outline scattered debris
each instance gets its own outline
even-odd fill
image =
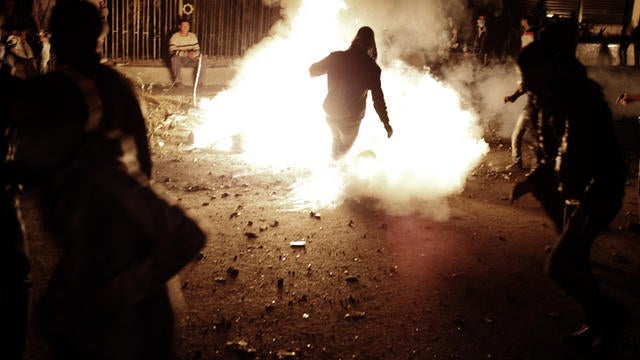
[[[275,308],[275,301],[272,301],[272,302],[266,305],[265,306],[265,311],[270,312],[274,310]]]
[[[290,246],[293,248],[303,248],[306,246],[306,242],[303,238],[303,240],[296,241],[292,241],[290,242]]]
[[[310,315],[309,313],[303,313],[302,318],[306,320],[307,319],[309,319]]]
[[[366,313],[363,311],[353,311],[355,312],[348,313],[344,315],[344,318],[347,319],[361,319],[365,317]]]
[[[235,278],[239,275],[239,270],[233,267],[229,267],[226,272],[230,277]]]
[[[282,289],[284,284],[284,280],[283,278],[279,278],[277,281],[277,285],[278,289]]]
[[[232,351],[240,353],[244,355],[252,355],[252,356],[256,354],[256,349],[254,348],[249,347],[248,342],[244,340],[238,340],[236,341],[229,341],[226,343],[226,347]]]
[[[347,277],[346,280],[347,283],[357,283],[359,281],[357,277],[353,276],[349,277]]]
[[[185,186],[184,191],[186,192],[190,192],[207,191],[211,190],[211,189],[204,185],[197,184],[199,185],[189,185]]]
[[[240,216],[240,212],[236,212],[238,211],[234,212],[229,216],[229,219],[234,219],[232,218],[238,217]]]
[[[226,282],[226,278],[218,277],[213,280],[218,283],[225,284]]]
[[[298,358],[296,351],[278,350],[275,355],[276,359],[281,360],[291,359],[295,359]]]
[[[244,234],[247,239],[255,239],[259,236],[258,235],[252,232],[245,232]]]
[[[313,211],[310,212],[310,217],[320,220],[321,219],[321,215],[320,214]]]
[[[353,228],[355,227],[355,222],[351,219],[348,224],[348,227]]]

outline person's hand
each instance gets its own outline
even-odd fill
[[[519,182],[515,184],[512,190],[510,197],[510,202],[512,203],[517,200],[521,197],[528,193],[530,193],[533,189],[532,185],[529,181],[525,180]]]
[[[621,93],[623,94],[620,94],[616,101],[617,104],[626,105],[627,105],[627,94],[625,93]]]
[[[191,59],[195,59],[197,56],[197,52],[192,50],[187,52],[187,56]]]
[[[393,130],[389,123],[385,123],[384,126],[387,133],[388,138],[390,138],[392,136],[393,132]]]
[[[504,96],[503,98],[503,102],[506,103],[512,102],[509,96]]]

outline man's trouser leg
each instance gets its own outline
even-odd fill
[[[188,58],[175,55],[171,57],[171,69],[174,83],[182,83],[181,70],[183,66],[184,68],[186,61],[190,59]]]
[[[360,120],[351,117],[338,119],[329,117],[327,117],[327,121],[330,127],[333,136],[332,151],[332,155],[334,159],[338,159],[348,152],[353,145],[359,132]]]
[[[565,228],[558,240],[553,251],[548,260],[545,269],[548,276],[578,301],[585,309],[588,325],[600,328],[606,328],[610,321],[614,321],[613,316],[618,314],[618,307],[613,300],[604,295],[599,288],[591,270],[590,253],[593,242],[599,233],[604,230],[617,214],[620,208],[622,195],[611,192],[590,197],[591,203],[590,208],[579,208],[584,205],[578,205],[577,210],[565,208]],[[565,206],[576,207],[567,202]],[[574,214],[574,219],[570,217]]]
[[[511,137],[512,157],[512,163],[521,168],[522,168],[522,145],[525,134],[528,128],[530,128],[529,124],[530,120],[530,115],[526,106],[521,112],[519,116],[514,129]]]

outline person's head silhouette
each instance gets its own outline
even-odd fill
[[[377,57],[377,50],[374,33],[372,29],[368,26],[364,26],[359,29],[356,35],[351,44],[351,48],[357,48],[366,53],[375,61]]]
[[[80,64],[79,65],[98,62],[99,57],[96,51],[97,43],[98,39],[101,35],[103,28],[102,20],[97,7],[90,3],[85,1],[66,1],[57,4],[53,9],[50,22],[51,42],[52,50],[57,57],[58,63],[63,64]]]

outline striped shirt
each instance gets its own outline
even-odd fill
[[[169,52],[172,54],[176,54],[179,56],[186,56],[186,51],[194,51],[199,52],[200,49],[197,37],[193,32],[188,32],[185,36],[181,32],[177,32],[172,35],[169,41]]]

